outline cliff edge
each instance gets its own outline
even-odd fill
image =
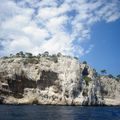
[[[106,76],[96,76],[96,71],[86,64],[80,63],[78,59],[67,56],[63,56],[61,55],[57,56],[53,55],[55,56],[23,57],[19,56],[15,57],[4,58],[0,58],[0,103],[5,104],[40,104],[63,105],[120,105],[120,82],[114,79],[115,78],[110,78]]]

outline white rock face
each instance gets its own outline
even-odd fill
[[[102,76],[100,79],[102,91],[101,90],[102,95],[104,98],[105,104],[110,105],[120,105],[120,81],[115,80],[114,78],[110,78],[105,76]]]
[[[100,105],[105,104],[112,105],[112,101],[110,104],[110,100],[114,100],[115,99],[116,101],[120,100],[120,89],[119,87],[115,88],[116,82],[110,86],[109,87],[109,82],[107,82],[107,77],[105,81],[104,82],[103,78],[99,79],[95,78],[94,74],[94,70],[88,66],[81,63],[77,60],[74,58],[69,57],[65,56],[62,56],[58,57],[44,57],[36,58],[38,57],[30,58],[16,58],[0,59],[0,101],[1,103],[12,104],[43,104],[64,105]],[[85,67],[86,68],[87,68],[88,75],[86,76],[90,78],[90,80],[88,84],[83,78],[84,78],[83,72]],[[108,92],[112,92],[112,88],[117,93],[111,94],[103,95],[102,90],[106,90],[107,88]],[[120,104],[120,103],[115,103],[115,106],[116,105]],[[106,86],[103,88],[104,84]]]

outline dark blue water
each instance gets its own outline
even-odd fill
[[[0,120],[120,120],[120,107],[89,107],[71,106],[49,106],[31,105],[16,106],[8,105],[0,105]]]

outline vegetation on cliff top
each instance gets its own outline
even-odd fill
[[[40,52],[39,54],[35,56],[31,53],[27,52],[25,53],[22,51],[19,52],[15,54],[17,55],[10,54],[9,56],[5,56],[1,58],[3,59],[16,58],[25,58],[23,62],[25,63],[23,64],[31,63],[32,65],[32,63],[36,64],[39,63],[39,59],[42,58],[46,58],[46,59],[54,61],[56,64],[58,61],[58,57],[64,56],[65,57],[72,58],[71,56],[67,56],[60,53],[60,52],[56,54],[50,55],[48,51],[46,51],[43,53],[41,54]],[[111,74],[107,74],[107,70],[103,69],[100,71],[101,73],[100,75],[98,72],[97,73],[95,69],[93,69],[96,77],[101,76],[105,76],[107,77],[116,79],[118,82],[120,79],[120,74],[119,74],[116,76],[115,76]],[[88,73],[87,68],[88,67],[85,67],[82,74],[83,74],[83,78],[86,82],[86,84],[89,84],[90,80],[91,81],[89,77],[88,78]],[[83,61],[83,64],[85,64],[85,66],[87,66],[88,62],[87,64],[87,61]],[[75,56],[74,58],[78,60],[77,56],[76,58]]]
[[[48,51],[43,52],[45,53],[40,53],[37,55],[36,56],[31,53],[27,52],[25,53],[22,51],[19,52],[14,55],[15,54],[10,54],[9,56],[5,56],[1,57],[4,59],[15,58],[39,58],[44,57],[48,58],[49,57],[50,58],[51,57],[55,59],[57,58],[55,57],[61,57],[62,56],[70,58],[73,58],[71,56],[65,55],[64,55],[61,53],[60,52],[56,54],[48,54],[50,53]],[[76,58],[75,56],[74,58],[78,60],[77,56]]]

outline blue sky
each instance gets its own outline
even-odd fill
[[[80,60],[86,60],[91,66],[95,67],[98,71],[101,69],[107,69],[108,73],[117,74],[120,72],[119,70],[120,66],[119,62],[120,58],[119,52],[120,38],[119,32],[120,20],[120,0],[0,0],[0,56],[8,55],[11,53],[15,54],[17,52],[22,51],[26,52],[30,52],[36,55],[45,51],[49,51],[50,54],[52,54],[60,52],[66,55],[76,56],[80,58]]]
[[[116,21],[111,23],[107,23],[107,24],[103,21],[95,24],[92,28],[91,33],[91,40],[86,44],[89,44],[89,42],[93,42],[91,43],[95,45],[94,46],[90,53],[85,55],[81,57],[81,60],[85,60],[88,61],[89,64],[99,71],[103,69],[106,69],[109,75],[110,73],[114,75],[120,74],[120,20],[118,20]]]

